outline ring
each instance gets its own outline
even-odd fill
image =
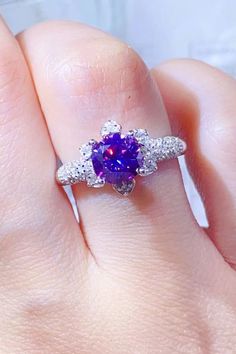
[[[146,129],[134,129],[123,135],[121,125],[111,119],[102,126],[101,133],[102,138],[99,142],[92,140],[80,147],[81,158],[64,164],[57,169],[56,178],[57,182],[61,185],[73,185],[80,182],[86,182],[87,186],[97,188],[102,187],[106,184],[111,184],[115,191],[124,196],[129,195],[133,190],[135,186],[135,176],[147,176],[157,171],[157,164],[161,161],[176,158],[181,155],[186,151],[186,143],[178,137],[172,136],[168,136],[157,138],[151,138]]]

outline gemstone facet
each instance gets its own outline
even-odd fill
[[[129,135],[123,136],[119,133],[114,133],[104,137],[103,140],[93,146],[91,158],[94,170],[97,176],[103,179],[105,179],[106,183],[121,185],[125,182],[132,181],[137,174],[138,169],[142,166],[143,158],[141,150],[141,146],[135,137]]]

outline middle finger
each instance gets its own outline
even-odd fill
[[[110,119],[115,119],[127,130],[134,128],[146,128],[154,137],[170,134],[169,121],[158,90],[142,60],[125,44],[99,31],[83,25],[68,23],[50,23],[37,26],[21,35],[20,42],[30,65],[41,104],[56,152],[63,162],[78,158],[78,147],[92,138],[97,139],[101,124]],[[168,244],[179,245],[180,237],[176,238],[177,231],[184,238],[194,223],[186,198],[177,162],[171,161],[161,166],[157,176],[153,175],[137,181],[137,186],[130,198],[123,198],[108,189],[90,190],[80,184],[74,188],[84,232],[91,249],[98,259],[105,258],[120,259],[132,254],[151,252],[161,240]]]

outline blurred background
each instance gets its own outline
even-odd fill
[[[171,58],[178,57],[189,57],[203,60],[227,72],[236,77],[236,0],[200,0],[196,1],[186,0],[69,0],[0,0],[0,12],[3,16],[14,33],[19,32],[35,23],[50,19],[62,19],[77,20],[97,27],[116,36],[130,44],[143,58],[149,67]],[[183,162],[181,162],[187,193],[197,219],[201,225],[206,226],[207,222],[201,201],[189,177]]]
[[[78,20],[109,32],[127,42],[139,52],[149,66],[153,65],[167,59],[175,57],[190,57],[202,59],[236,76],[235,60],[236,56],[236,0],[200,0],[196,1],[184,0],[67,0],[0,0],[0,11],[15,34],[20,31],[35,23],[49,19],[65,19]]]

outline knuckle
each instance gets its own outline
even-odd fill
[[[143,62],[136,52],[123,43],[112,39],[103,39],[94,41],[92,39],[83,44],[83,56],[79,55],[77,50],[71,49],[67,51],[71,53],[63,58],[59,59],[56,64],[52,62],[47,65],[47,75],[51,81],[55,81],[60,84],[63,83],[66,88],[66,94],[70,94],[74,96],[96,95],[99,93],[106,95],[112,95],[137,90],[142,86],[143,82],[147,77],[148,70]]]
[[[207,131],[208,139],[206,140],[207,150],[211,151],[219,157],[220,157],[220,160],[224,160],[227,162],[231,159],[236,162],[236,158],[234,153],[236,145],[235,135],[236,131],[236,120],[228,118],[223,120],[221,118],[217,123],[209,125]]]

